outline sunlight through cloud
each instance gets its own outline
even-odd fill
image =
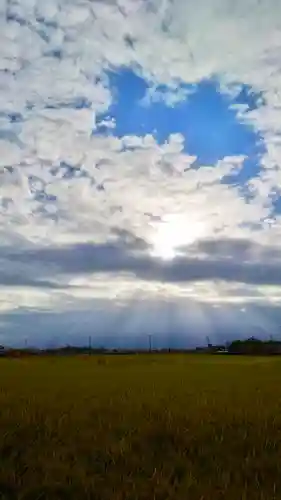
[[[196,219],[196,217],[186,217],[176,214],[170,214],[163,217],[159,223],[153,225],[153,232],[151,236],[151,245],[152,247],[151,256],[158,257],[164,260],[170,260],[180,255],[185,254],[181,248],[190,245],[196,241],[196,240],[206,236],[205,229],[205,224],[201,221]]]

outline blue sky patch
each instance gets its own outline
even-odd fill
[[[194,166],[214,165],[226,156],[243,155],[247,156],[243,169],[232,177],[226,178],[227,182],[245,183],[260,172],[260,157],[266,150],[261,136],[249,125],[239,121],[237,109],[230,107],[234,104],[240,104],[247,105],[249,111],[257,108],[260,101],[261,95],[253,92],[249,86],[241,84],[241,89],[235,98],[220,92],[219,84],[215,79],[205,80],[193,85],[187,85],[179,84],[177,91],[188,94],[184,99],[171,105],[166,103],[164,97],[170,91],[163,84],[155,89],[156,99],[151,98],[148,104],[146,99],[151,90],[149,82],[128,68],[122,68],[116,71],[110,71],[108,75],[110,88],[113,94],[113,103],[107,112],[97,116],[95,134],[113,135],[119,138],[128,135],[144,136],[151,133],[159,144],[164,144],[171,133],[180,133],[185,137],[184,150],[187,154],[197,156]],[[115,120],[115,127],[107,127],[105,121],[111,119]],[[158,98],[162,95],[163,99]]]

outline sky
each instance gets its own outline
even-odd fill
[[[112,347],[145,346],[151,333],[155,347],[185,347],[205,344],[208,335],[213,343],[252,336],[281,338],[281,114],[281,4],[279,0],[196,0],[24,0],[8,0],[0,5],[0,341],[4,345],[55,345],[68,343],[85,344],[91,334],[92,343]]]

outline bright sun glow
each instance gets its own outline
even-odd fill
[[[186,246],[191,244],[204,235],[205,226],[202,222],[194,219],[177,215],[169,215],[164,217],[161,222],[154,226],[154,231],[151,239],[152,247],[152,255],[160,258],[164,260],[170,260],[181,254],[180,247]]]

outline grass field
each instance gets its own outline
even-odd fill
[[[0,359],[0,498],[23,500],[62,499],[125,500],[232,500],[281,499],[281,358],[264,358],[198,355],[150,355],[125,356],[38,357],[22,359]]]

